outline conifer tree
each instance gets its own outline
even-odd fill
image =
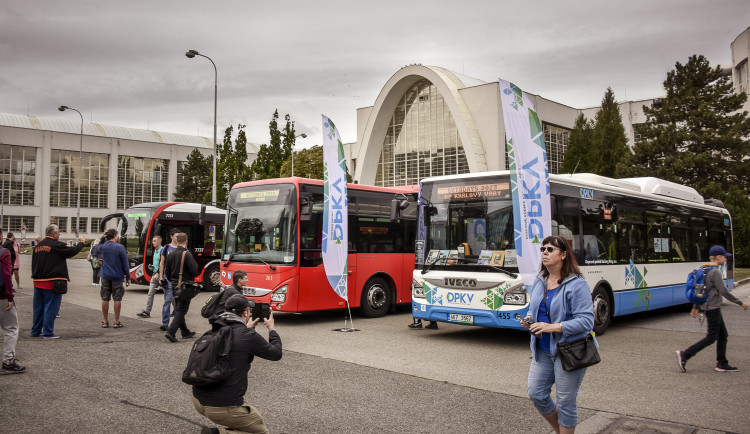
[[[594,161],[592,149],[593,127],[591,122],[581,112],[575,121],[574,127],[570,134],[568,144],[561,169],[561,173],[584,173],[594,171]]]
[[[228,197],[228,194],[232,186],[237,183],[251,180],[251,173],[250,169],[247,165],[247,139],[244,129],[246,125],[238,124],[236,141],[232,143],[233,126],[226,128],[223,142],[220,148],[219,158],[217,162],[217,202],[221,203],[225,203]],[[210,191],[209,196],[210,201]]]
[[[212,164],[213,156],[204,156],[196,147],[188,156],[187,160],[182,168],[182,182],[177,186],[174,196],[174,201],[195,202],[199,203],[204,201],[204,197],[207,193],[210,199],[212,183]]]
[[[601,107],[597,113],[592,134],[592,143],[589,157],[594,164],[590,171],[597,174],[609,177],[615,177],[617,164],[629,153],[625,131],[620,113],[612,89],[608,87],[603,98]]]

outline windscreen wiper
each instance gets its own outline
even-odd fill
[[[277,270],[275,266],[270,264],[262,259],[258,257],[250,257],[251,260],[259,261],[259,262],[263,263],[267,266],[273,271]]]

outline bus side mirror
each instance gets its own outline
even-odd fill
[[[205,223],[206,206],[205,204],[201,204],[201,206],[198,221],[199,225],[204,225]]]
[[[311,220],[313,204],[311,198],[302,196],[304,197],[300,197],[300,221],[309,221]]]
[[[429,227],[431,223],[431,216],[433,215],[437,215],[437,208],[433,206],[425,206],[424,209],[423,216],[424,222],[424,226]]]
[[[390,220],[393,221],[400,219],[401,211],[408,207],[408,199],[404,195],[400,195],[392,199],[391,203],[390,212]]]

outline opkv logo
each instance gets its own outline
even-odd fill
[[[474,296],[474,294],[461,293],[447,292],[446,299],[448,303],[459,304],[467,304],[465,305],[471,304]]]
[[[584,199],[588,199],[593,200],[594,198],[594,189],[581,188],[579,189],[580,193],[580,197]]]

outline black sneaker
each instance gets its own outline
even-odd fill
[[[167,325],[162,325],[158,328],[160,328],[160,330],[165,331],[169,328],[168,327]]]
[[[715,371],[720,372],[735,372],[739,371],[737,367],[730,366],[729,364],[722,364],[724,365],[717,364],[716,368],[715,366]]]
[[[420,322],[415,322],[413,323],[408,325],[409,328],[414,329],[421,329],[422,327],[422,323]]]
[[[165,336],[169,341],[174,343],[177,342],[177,338],[174,336],[168,333],[166,333]]]
[[[434,330],[438,329],[438,325],[437,322],[433,321],[429,321],[431,322],[426,326],[425,327],[426,329],[430,329]]]
[[[17,364],[16,360],[11,360],[10,362],[2,364],[2,374],[16,374],[25,372],[26,368]]]
[[[182,339],[188,339],[192,338],[196,336],[196,332],[192,331],[187,334],[188,335],[184,335],[183,334]]]
[[[677,350],[676,353],[679,368],[683,373],[687,372],[685,367],[686,361],[684,355],[684,351],[681,351]]]
[[[150,313],[143,311],[142,312],[135,314],[139,317],[144,318],[150,318]]]
[[[220,430],[219,429],[214,427],[202,426],[201,434],[216,434],[220,433]]]

